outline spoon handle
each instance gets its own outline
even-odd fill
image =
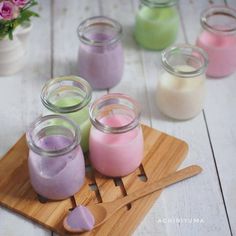
[[[160,190],[168,186],[183,180],[194,176],[198,174],[202,171],[201,167],[196,165],[192,165],[192,166],[187,167],[172,174],[159,180],[147,185],[147,186],[130,194],[126,196],[121,199],[110,202],[112,205],[111,209],[112,208],[117,210],[129,203],[134,201],[145,196],[158,190]]]

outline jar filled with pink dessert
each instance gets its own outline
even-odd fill
[[[115,177],[128,175],[136,169],[140,164],[143,158],[144,146],[142,129],[139,121],[141,113],[139,105],[135,100],[124,94],[114,93],[112,94],[104,95],[93,103],[90,108],[90,118],[92,125],[90,132],[89,148],[90,152],[90,160],[94,168],[103,175]]]
[[[228,76],[229,75],[236,71],[236,15],[236,10],[232,8],[223,6],[214,6],[207,9],[201,14],[201,18],[200,22],[203,29],[197,39],[196,45],[204,50],[208,54],[209,62],[208,68],[206,74],[210,77],[215,77],[215,78]]]

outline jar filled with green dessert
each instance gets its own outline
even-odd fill
[[[63,115],[72,120],[76,124],[78,125],[81,131],[81,146],[84,153],[88,151],[88,145],[89,135],[91,124],[89,118],[89,104],[91,100],[92,95],[92,91],[91,87],[88,82],[80,77],[72,76],[65,76],[51,79],[45,84],[41,92],[41,100],[46,109],[45,114],[58,114]]]
[[[134,32],[135,39],[139,45],[147,49],[154,50],[161,50],[166,48],[175,42],[177,36],[179,25],[179,16],[178,11],[176,5],[176,0],[140,0],[139,8],[136,15],[135,29]]]

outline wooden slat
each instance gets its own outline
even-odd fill
[[[188,186],[187,189],[183,187],[183,191],[179,192],[179,187],[173,185],[174,193],[167,190],[154,207],[134,234],[141,235],[190,235],[198,231],[200,235],[204,235],[208,232],[223,234],[229,232],[224,207],[222,207],[222,200],[213,158],[210,147],[203,116],[201,114],[196,118],[190,121],[184,122],[178,122],[168,118],[161,114],[156,106],[155,97],[155,89],[161,72],[160,57],[160,52],[144,50],[136,45],[133,36],[133,30],[135,15],[139,1],[135,0],[131,2],[123,1],[116,2],[103,0],[102,5],[103,13],[114,18],[123,24],[124,30],[124,36],[123,40],[125,48],[126,65],[124,78],[118,86],[112,89],[112,91],[121,91],[127,93],[141,102],[143,110],[142,118],[144,122],[150,124],[154,127],[186,140],[190,145],[190,153],[185,165],[197,162],[205,167],[207,170],[201,178],[196,180],[195,185]],[[191,27],[187,30],[197,33],[200,26],[198,21],[191,21],[193,17],[200,18],[196,12],[200,9],[198,5],[209,4],[205,1],[188,1],[182,0],[179,5],[186,8],[186,12],[182,15],[183,23],[188,22]],[[167,219],[178,219],[184,218],[191,219],[195,218],[204,219],[204,227],[200,224],[181,224],[181,228],[177,223],[156,223],[160,220]],[[181,23],[176,43],[181,43],[185,42],[185,38],[183,28]],[[216,216],[216,212],[208,209],[207,204],[210,200],[213,208],[220,212],[220,219]],[[194,191],[195,187],[202,198],[197,197]],[[197,209],[196,205],[205,206]],[[191,8],[191,13],[187,10]],[[179,199],[174,202],[173,199]],[[210,185],[210,189],[206,187]],[[210,190],[214,189],[214,193]]]
[[[34,8],[40,14],[40,18],[32,18],[33,26],[29,36],[27,60],[25,68],[20,72],[15,75],[6,77],[1,77],[0,96],[1,117],[0,120],[1,124],[0,139],[0,156],[4,155],[6,152],[17,140],[25,131],[26,127],[41,113],[41,102],[39,98],[40,91],[43,84],[51,75],[51,67],[50,63],[51,57],[50,22],[51,18],[50,14],[51,8],[51,1],[39,0],[39,5]],[[40,227],[17,215],[11,213],[0,207],[0,235],[17,235],[21,236],[25,235],[50,236],[51,232]],[[13,170],[4,170],[0,164],[1,173],[7,173]],[[16,163],[21,164],[17,159]],[[12,196],[12,200],[14,203],[14,199]],[[10,184],[11,180],[8,181]]]
[[[195,163],[201,165],[205,171],[199,178],[194,178],[191,185],[180,184],[167,189],[160,198],[160,202],[154,206],[151,213],[146,218],[144,222],[144,227],[143,231],[153,235],[157,232],[161,235],[230,235],[228,224],[223,204],[221,192],[219,186],[219,180],[217,175],[211,148],[209,144],[209,139],[207,134],[205,121],[202,113],[192,120],[181,122],[170,119],[159,112],[157,108],[153,94],[148,93],[152,120],[152,127],[163,130],[175,136],[180,137],[189,143],[189,155],[184,164],[184,166]],[[188,35],[195,34],[191,36],[192,40],[190,43],[194,43],[197,34],[199,33],[200,27],[199,21],[200,13],[209,3],[205,1],[180,0],[179,4],[181,16],[181,26],[176,43],[186,43],[185,36],[187,32],[187,40],[189,39]],[[153,91],[161,74],[160,65],[160,54],[142,50],[142,55],[144,66],[145,76],[147,80],[148,91]],[[203,220],[205,223],[174,223],[175,220],[180,220],[182,219],[192,220],[195,219]],[[149,222],[154,218],[151,229],[147,229]],[[173,223],[165,223],[162,221],[169,219]],[[156,224],[153,222],[160,222]],[[163,210],[161,211],[160,206]]]
[[[70,0],[69,5],[68,2],[63,0],[57,0],[53,2],[53,16],[54,20],[52,24],[53,44],[53,56],[52,54],[53,62],[53,66],[52,77],[71,75],[78,75],[77,64],[78,49],[80,43],[76,31],[78,26],[81,21],[85,19],[96,15],[100,15],[100,6],[99,1],[89,0]],[[97,202],[96,192],[91,192],[87,184],[93,184],[94,180],[92,176],[88,173],[87,175],[86,183],[81,191],[85,192],[83,195],[79,194],[75,195],[77,204],[88,204],[92,201]],[[93,91],[92,95],[93,99],[97,98],[107,93],[107,91]]]
[[[236,148],[235,144],[236,140],[236,100],[235,96],[236,82],[236,77],[235,73],[228,77],[220,79],[207,79],[207,98],[204,110],[205,112],[206,124],[209,130],[209,138],[212,145],[212,149],[220,180],[222,195],[224,196],[225,204],[221,200],[219,204],[223,207],[225,205],[229,219],[229,223],[234,236],[236,233],[236,216],[235,212],[236,202],[236,190],[235,186],[236,180],[235,170],[236,160],[235,158]],[[186,36],[190,43],[194,43],[199,32],[200,28],[199,24],[194,28],[191,26],[199,21],[198,16],[203,9],[207,7],[207,3],[200,1],[196,1],[188,7],[182,4],[181,9],[184,15],[188,12],[191,16],[188,21],[183,21],[186,29]],[[218,4],[223,5],[226,1],[229,6],[236,8],[236,0],[231,0],[223,1],[217,0],[209,1],[209,4]],[[219,222],[225,222],[226,215],[222,213],[216,213],[220,210],[216,208],[214,215],[217,214],[217,220],[219,219],[218,224],[223,224]],[[230,235],[230,231],[225,229],[221,234]]]
[[[100,8],[99,1],[89,0],[70,0],[70,3],[63,0],[57,0],[53,2],[53,18],[54,18],[52,26],[53,42],[53,66],[52,77],[71,75],[78,75],[78,65],[77,61],[79,45],[80,43],[77,33],[77,28],[80,23],[87,18],[98,15],[100,15]],[[107,93],[106,89],[105,91],[93,91],[93,99],[101,96]]]
[[[123,29],[122,41],[124,50],[125,62],[124,73],[121,81],[118,85],[108,91],[111,92],[119,92],[127,94],[137,100],[140,104],[142,108],[142,116],[141,118],[143,123],[150,125],[150,117],[149,106],[147,98],[147,94],[145,82],[145,78],[143,76],[143,68],[141,59],[139,53],[139,48],[136,44],[133,37],[133,28],[135,17],[132,6],[131,1],[123,0],[115,1],[111,1],[101,0],[102,7],[102,14],[112,18],[118,21],[122,25]]]

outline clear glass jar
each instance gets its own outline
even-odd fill
[[[209,59],[209,63],[208,68],[206,74],[210,77],[224,77],[236,71],[236,10],[228,7],[218,6],[214,6],[207,9],[201,14],[200,22],[202,26],[202,30],[197,39],[196,46],[200,47],[206,51],[208,55]]]
[[[36,192],[40,195],[49,199],[58,200],[67,198],[78,192],[84,182],[85,172],[84,156],[80,146],[80,132],[74,123],[65,117],[58,115],[47,115],[49,116],[42,117],[38,119],[31,125],[26,134],[27,141],[29,148],[28,164],[31,184]]]
[[[179,25],[179,16],[178,11],[176,7],[176,0],[163,0],[159,1],[147,0],[140,0],[140,3],[138,11],[136,15],[136,19],[134,35],[136,40],[138,44],[145,48],[153,50],[161,50],[171,45],[176,39],[178,31]]]
[[[44,86],[41,93],[41,100],[43,104],[50,112],[65,115],[76,123],[80,127],[81,133],[81,146],[84,152],[88,152],[88,147],[89,133],[91,125],[89,118],[89,109],[88,107],[91,100],[92,95],[92,91],[90,86],[87,81],[79,77],[73,76],[68,76],[64,77],[60,77],[49,80]]]
[[[87,80],[91,84],[92,88],[97,89],[105,89],[110,88],[118,84],[121,79],[123,74],[124,62],[124,57],[122,43],[121,45],[122,26],[116,21],[107,17],[101,16],[96,16],[85,20],[80,24],[77,31],[80,41],[78,60],[78,65],[79,75]]]
[[[205,96],[205,73],[207,66],[207,56],[205,52],[201,49],[191,45],[184,44],[170,47],[163,51],[161,56],[161,60],[163,71],[160,76],[157,87],[156,96],[157,104],[161,112],[170,117],[177,119],[183,120],[192,118],[198,114],[202,109],[204,104]]]
[[[90,107],[90,117],[92,125],[90,132],[89,148],[90,152],[90,159],[93,166],[101,173],[107,176],[124,176],[134,171],[140,164],[143,158],[144,147],[142,129],[139,121],[141,112],[138,103],[127,95],[118,93],[114,93],[112,94],[104,95],[93,103]]]

